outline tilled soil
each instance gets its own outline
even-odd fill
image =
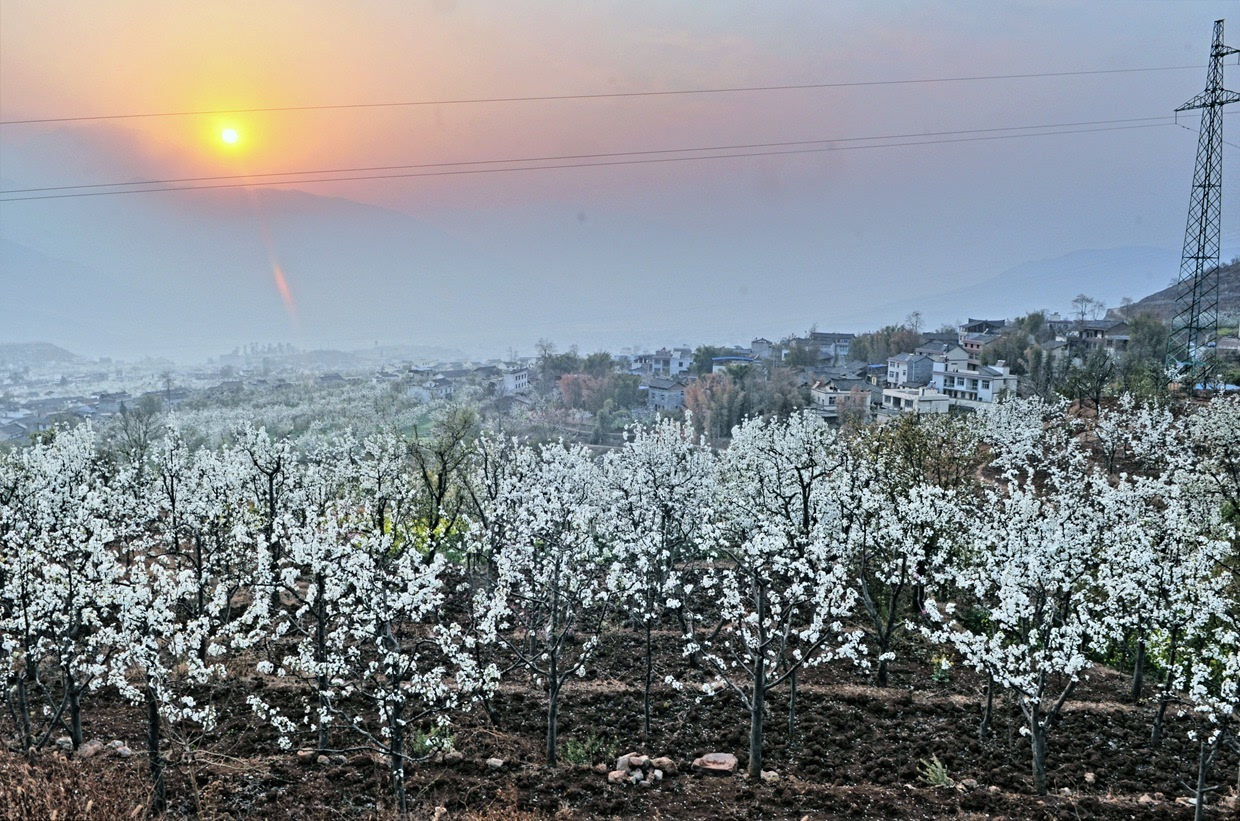
[[[778,773],[779,781],[752,783],[741,776],[717,777],[688,773],[692,759],[711,751],[736,753],[742,773],[747,762],[748,715],[734,693],[702,698],[671,634],[659,636],[656,682],[669,672],[688,682],[679,692],[660,683],[653,694],[651,739],[642,740],[642,642],[635,634],[618,630],[607,638],[591,675],[569,685],[560,696],[560,748],[577,761],[549,768],[542,763],[546,696],[519,679],[506,683],[494,700],[495,724],[481,708],[462,716],[452,732],[462,761],[411,766],[407,782],[414,817],[431,818],[439,806],[452,818],[606,818],[613,817],[731,819],[786,818],[1192,818],[1192,808],[1175,802],[1195,780],[1197,747],[1188,735],[1195,725],[1172,708],[1161,748],[1150,749],[1151,705],[1124,703],[1125,677],[1097,667],[1076,691],[1049,740],[1049,796],[1031,795],[1030,754],[1016,707],[997,698],[991,737],[984,742],[977,735],[984,689],[975,676],[956,667],[947,682],[933,681],[928,660],[906,660],[894,664],[889,688],[873,687],[865,673],[841,666],[804,670],[797,690],[795,735],[789,735],[787,687],[770,698],[764,768]],[[226,719],[207,737],[174,741],[168,751],[170,815],[309,819],[386,817],[393,814],[386,764],[368,753],[349,752],[344,763],[300,764],[244,707],[244,696],[255,683],[237,679],[232,691],[215,693]],[[98,694],[84,706],[86,738],[125,739],[135,752],[128,760],[105,754],[86,761],[67,761],[59,753],[42,753],[29,763],[13,753],[0,753],[0,813],[9,818],[70,818],[140,817],[148,774],[139,709]],[[634,750],[676,759],[681,772],[648,789],[610,785],[606,776],[617,755]],[[1231,800],[1240,760],[1225,752],[1214,766],[1215,802]],[[954,786],[932,786],[923,775],[932,757],[942,764]],[[498,771],[485,764],[493,756],[505,761]],[[1215,818],[1235,811],[1215,804]]]

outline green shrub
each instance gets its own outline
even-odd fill
[[[953,787],[955,782],[948,776],[946,768],[937,758],[937,756],[932,756],[930,760],[921,759],[917,768],[919,779],[933,786],[940,787]]]
[[[571,738],[567,739],[563,745],[560,757],[569,764],[589,764],[606,757],[605,743],[603,739],[592,734],[581,740]]]

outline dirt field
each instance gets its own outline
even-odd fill
[[[430,819],[441,806],[450,818],[606,818],[611,817],[731,819],[770,818],[1192,818],[1192,808],[1175,802],[1195,779],[1196,748],[1186,735],[1192,726],[1183,718],[1171,718],[1162,748],[1152,752],[1148,741],[1152,709],[1123,702],[1126,680],[1116,672],[1095,667],[1051,735],[1048,761],[1051,796],[1030,795],[1029,746],[1020,734],[1016,706],[997,700],[992,739],[978,739],[982,689],[975,677],[956,668],[947,682],[933,682],[923,648],[912,647],[893,668],[891,686],[879,689],[851,668],[817,668],[803,675],[799,691],[797,737],[789,739],[786,691],[771,702],[765,767],[780,775],[776,782],[752,784],[741,776],[715,777],[688,773],[693,758],[711,751],[734,753],[746,765],[748,715],[728,693],[699,701],[691,685],[679,692],[660,686],[654,702],[653,738],[641,740],[640,639],[617,630],[604,644],[592,675],[569,686],[562,695],[560,740],[590,751],[552,769],[541,765],[545,696],[520,681],[506,683],[495,701],[498,723],[492,726],[482,709],[465,715],[453,731],[461,761],[418,764],[407,775],[414,817]],[[257,725],[242,701],[251,682],[238,681],[235,691],[216,693],[225,719],[212,734],[197,740],[193,764],[175,743],[168,749],[170,815],[304,819],[389,817],[392,813],[385,763],[364,752],[321,765],[278,750],[272,730]],[[45,752],[29,763],[15,753],[0,753],[0,814],[14,818],[107,818],[143,815],[148,783],[140,710],[100,694],[85,704],[85,738],[122,739],[134,750],[127,760],[107,752],[86,761],[68,761],[61,753]],[[617,755],[634,750],[677,760],[681,773],[649,789],[610,785],[606,776]],[[1233,799],[1239,761],[1225,754],[1215,766],[1213,783],[1225,784],[1215,801]],[[676,638],[661,636],[658,681],[667,669],[685,675]],[[919,763],[934,756],[957,786],[931,786],[919,773]],[[1214,818],[1236,813],[1235,804],[1213,808]],[[498,771],[485,764],[493,756],[505,761]]]

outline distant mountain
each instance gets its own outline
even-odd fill
[[[1219,308],[1220,318],[1233,318],[1240,317],[1240,262],[1235,261],[1223,266],[1219,269]],[[1153,314],[1164,321],[1169,321],[1175,314],[1177,289],[1175,284],[1147,296],[1120,311],[1123,315],[1134,316],[1143,313]]]
[[[69,351],[50,343],[44,342],[32,342],[28,343],[0,343],[0,366],[31,366],[48,365],[63,363],[70,363],[80,360],[77,356]]]
[[[5,284],[0,299],[0,340],[54,339],[61,344],[96,355],[126,349],[138,330],[116,315],[140,304],[139,295],[124,279],[109,278],[90,266],[68,260],[0,236],[0,280]]]
[[[1132,298],[1164,286],[1176,276],[1179,254],[1169,249],[1153,247],[1121,247],[1119,248],[1081,250],[1055,258],[1023,263],[975,284],[920,296],[911,295],[898,302],[888,303],[867,313],[879,325],[898,322],[913,310],[919,310],[929,328],[945,323],[954,324],[969,317],[992,318],[1014,317],[1038,310],[1068,313],[1074,298],[1083,293],[1110,306],[1118,306],[1124,298]]]
[[[44,212],[37,204],[6,208],[0,251],[0,279],[6,284],[0,306],[0,333],[13,339],[54,338],[91,354],[134,355],[157,352],[182,360],[207,356],[233,340],[290,341],[302,347],[355,348],[381,341],[458,347],[503,346],[512,340],[497,331],[526,323],[536,328],[554,301],[549,290],[501,259],[407,215],[347,200],[282,190],[198,192],[193,199],[150,195],[109,202],[84,200]]]

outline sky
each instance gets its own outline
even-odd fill
[[[1230,43],[1240,42],[1240,3],[1234,2],[627,2],[212,2],[4,0],[0,12],[0,184],[3,191],[124,182],[454,163],[426,176],[308,184],[291,174],[283,186],[0,202],[0,290],[19,296],[0,305],[0,338],[44,339],[90,354],[202,357],[253,341],[342,346],[384,343],[448,344],[480,354],[531,350],[540,337],[589,349],[748,341],[820,328],[858,332],[902,319],[921,305],[937,305],[934,325],[984,313],[1067,308],[1072,295],[1003,285],[1003,274],[1058,260],[1110,304],[1158,289],[1174,276],[1188,203],[1199,117],[1171,112],[1203,88],[1212,21],[1231,16]],[[806,85],[852,84],[826,88],[238,113],[21,123],[11,120]],[[698,160],[529,170],[586,160],[496,163],[501,160],[671,150]],[[1223,255],[1240,253],[1237,185],[1225,174]],[[814,152],[722,159],[700,157],[762,150],[686,150],[804,141]],[[942,79],[1106,71],[1111,73],[934,82]],[[1236,148],[1227,146],[1224,168],[1236,169]],[[1240,68],[1232,64],[1227,84],[1240,88]],[[372,177],[414,170],[353,172]]]

